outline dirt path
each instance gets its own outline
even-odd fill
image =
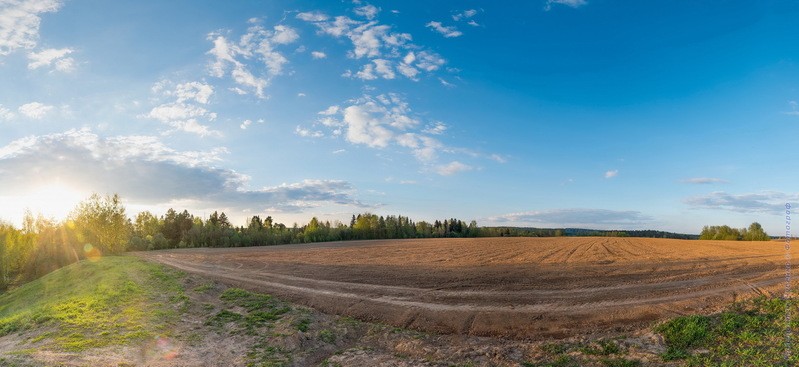
[[[784,250],[779,242],[758,243],[609,238],[490,238],[365,241],[233,249],[190,249],[138,253],[143,257],[234,285],[266,292],[331,313],[349,315],[368,321],[378,321],[404,327],[441,332],[525,338],[563,337],[581,333],[631,330],[662,318],[681,314],[714,311],[733,299],[782,290],[784,278]]]

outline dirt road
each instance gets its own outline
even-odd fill
[[[570,336],[578,333],[627,331],[644,326],[655,320],[682,314],[715,311],[734,299],[772,292],[780,293],[784,287],[785,252],[780,242],[744,242],[609,238],[482,238],[364,241],[227,249],[195,249],[142,252],[139,256],[241,287],[270,293],[327,312],[417,329],[440,332],[533,339]],[[794,251],[792,257],[799,260],[799,252]]]

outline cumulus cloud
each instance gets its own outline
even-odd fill
[[[326,53],[319,51],[312,51],[311,54],[313,59],[323,59],[327,57]]]
[[[445,176],[449,176],[460,172],[467,171],[471,170],[473,168],[470,166],[457,161],[454,161],[444,165],[440,165],[436,167],[436,172],[441,175]]]
[[[353,19],[347,16],[330,17],[320,12],[306,12],[297,14],[297,18],[312,23],[318,30],[318,34],[347,39],[351,42],[352,48],[347,52],[348,57],[354,60],[362,60],[356,71],[348,70],[341,75],[364,80],[374,80],[378,78],[393,79],[399,74],[415,81],[422,72],[432,73],[445,64],[446,60],[439,55],[421,46],[412,43],[412,37],[409,33],[395,32],[393,26],[382,24],[369,15],[379,10],[368,5],[355,10],[367,21]],[[418,52],[425,57],[415,57]],[[414,57],[408,58],[409,53]],[[371,9],[367,12],[364,8]]]
[[[331,105],[326,109],[317,113],[320,115],[324,115],[328,116],[337,114],[340,110],[340,107],[337,105]]]
[[[609,170],[604,173],[604,177],[607,179],[613,178],[617,176],[619,172],[618,170]]]
[[[206,38],[213,43],[213,47],[207,53],[213,57],[208,67],[210,75],[220,78],[229,75],[237,85],[236,92],[240,94],[250,92],[261,98],[266,98],[265,89],[269,84],[272,78],[283,74],[283,69],[289,60],[279,51],[279,47],[293,43],[300,37],[295,29],[284,25],[276,25],[270,31],[257,23],[249,28],[246,33],[239,38],[238,43],[230,39],[226,32],[211,32]],[[256,75],[252,70],[261,71]]]
[[[723,183],[727,183],[728,181],[719,178],[701,177],[696,177],[694,178],[689,178],[682,180],[683,183],[696,184],[708,184]]]
[[[379,77],[386,79],[394,79],[396,75],[391,61],[383,59],[374,59],[371,64],[364,65],[362,69],[355,73],[345,72],[344,76],[366,80],[373,80]]]
[[[799,201],[799,194],[794,194],[772,191],[765,191],[757,193],[731,194],[719,191],[704,195],[687,198],[684,202],[693,208],[700,209],[708,209],[723,210],[744,213],[778,213],[781,207],[783,209],[786,202],[795,202]]]
[[[457,28],[453,26],[444,26],[441,22],[435,21],[430,21],[424,26],[428,27],[444,36],[446,38],[460,37],[463,33],[457,30]]]
[[[464,11],[456,12],[456,13],[452,15],[452,19],[456,21],[459,21],[471,18],[476,15],[478,11],[474,9],[469,9]]]
[[[48,105],[38,102],[29,102],[31,103],[24,104],[18,107],[18,112],[24,116],[31,119],[42,119],[50,112],[54,109],[54,106]]]
[[[7,121],[11,120],[14,116],[14,113],[10,110],[0,105],[0,120],[4,120]]]
[[[181,131],[196,134],[202,137],[209,136],[221,136],[221,132],[212,129],[206,124],[216,120],[217,114],[203,106],[208,105],[214,92],[213,87],[203,82],[191,82],[176,84],[173,89],[171,81],[160,81],[153,86],[152,91],[162,98],[167,97],[169,101],[155,106],[146,114],[139,117],[157,120],[172,128],[166,132]]]
[[[252,123],[252,121],[248,119],[246,120],[244,120],[240,126],[240,127],[242,130],[246,130]]]
[[[39,37],[39,31],[41,20],[40,16],[42,13],[55,12],[60,8],[63,2],[56,0],[5,0],[0,5],[0,56],[5,56],[19,49],[34,49],[37,45]]]
[[[552,5],[564,5],[573,8],[578,8],[588,4],[587,0],[547,0],[546,4],[544,8],[548,12],[552,7]]]
[[[68,182],[73,186],[100,193],[117,192],[131,202],[139,204],[168,204],[174,202],[194,202],[200,208],[226,207],[242,211],[262,211],[272,207],[292,211],[331,204],[354,206],[365,206],[354,197],[355,190],[349,182],[334,180],[308,180],[259,188],[249,188],[249,177],[229,169],[216,167],[228,152],[224,147],[205,151],[178,151],[167,146],[155,136],[120,136],[103,138],[87,130],[71,130],[61,133],[20,139],[0,148],[0,174],[8,178],[0,182],[0,192],[24,192],[32,183],[49,181],[55,178]]]
[[[423,132],[434,135],[440,135],[447,131],[447,125],[442,122],[438,121],[437,121],[432,124],[427,126],[423,131]]]
[[[589,209],[576,208],[572,209],[560,209],[537,211],[530,211],[507,214],[488,218],[489,221],[497,223],[516,223],[524,225],[548,225],[558,227],[583,226],[593,226],[606,228],[610,226],[629,226],[633,227],[651,222],[652,218],[637,211],[622,211],[602,209]]]
[[[399,94],[390,93],[374,96],[366,95],[358,99],[348,101],[346,105],[333,105],[319,112],[317,121],[310,127],[297,126],[295,134],[305,137],[320,137],[327,136],[335,138],[340,137],[348,143],[375,149],[397,149],[411,154],[422,166],[425,171],[441,175],[450,175],[474,169],[472,165],[462,162],[464,151],[466,156],[474,157],[479,156],[461,148],[449,147],[440,140],[447,130],[447,125],[439,121],[431,121],[423,124],[419,116],[414,113],[407,102]],[[324,133],[323,130],[329,131],[329,135]]]
[[[325,134],[320,131],[314,131],[304,128],[300,127],[302,126],[297,126],[295,129],[295,134],[302,137],[319,138],[325,136],[323,135]]]
[[[70,72],[75,70],[75,63],[74,59],[67,56],[75,51],[70,48],[63,48],[61,49],[47,49],[37,52],[31,52],[27,55],[29,60],[28,69],[37,69],[43,67],[48,67],[52,65],[55,70],[65,72]]]
[[[354,11],[357,15],[367,18],[369,20],[371,20],[375,18],[381,9],[373,5],[369,4],[366,5],[361,7],[356,8]]]
[[[299,12],[296,17],[301,20],[309,22],[319,22],[326,21],[330,18],[325,14],[320,12]]]

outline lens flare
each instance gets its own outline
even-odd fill
[[[164,336],[157,336],[143,345],[142,352],[142,356],[145,362],[160,360],[165,360],[170,361],[176,359],[178,356],[178,348],[172,341],[172,340]]]
[[[101,258],[101,254],[99,250],[91,244],[90,243],[86,243],[83,249],[87,259],[91,261],[96,261],[100,259]]]

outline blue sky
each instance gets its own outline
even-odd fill
[[[0,196],[0,218],[17,223],[25,208],[59,218],[90,192],[121,193],[131,214],[147,209],[161,215],[169,206],[202,215],[223,209],[239,224],[252,214],[269,215],[284,223],[305,222],[312,216],[345,221],[354,213],[401,214],[427,220],[452,216],[486,225],[651,229],[696,233],[705,225],[745,226],[756,220],[775,235],[785,226],[781,210],[786,202],[799,203],[796,138],[799,128],[798,4],[790,2],[744,2],[552,0],[506,3],[470,1],[405,2],[373,1],[176,1],[0,0]]]

